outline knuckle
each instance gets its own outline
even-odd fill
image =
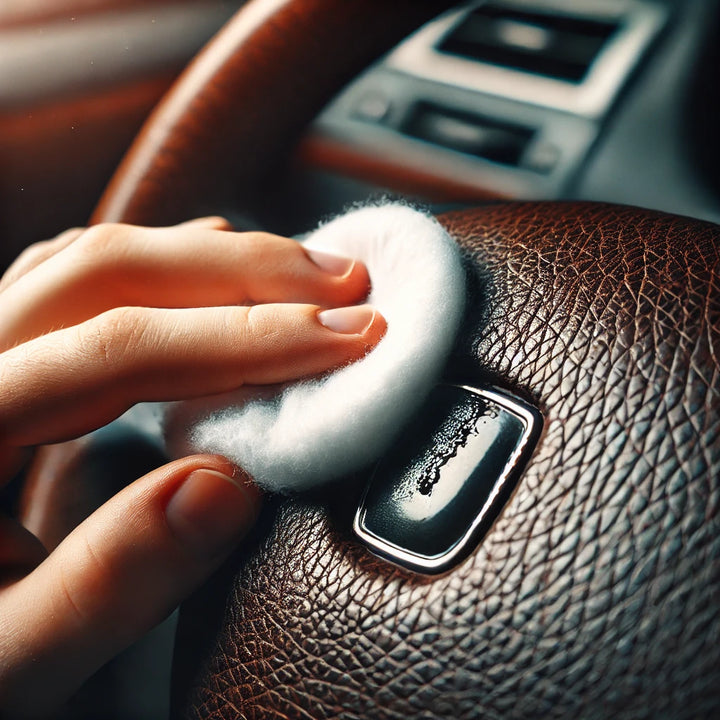
[[[92,320],[87,329],[84,351],[89,352],[102,363],[111,367],[116,367],[125,363],[142,345],[149,321],[150,309],[138,307],[117,307],[103,313]]]
[[[87,628],[106,623],[102,611],[108,603],[108,598],[116,582],[117,572],[96,548],[89,533],[79,531],[77,541],[81,545],[76,562],[71,565],[65,562],[59,563],[57,585],[64,601],[64,608],[67,615],[74,617],[79,627]]]
[[[54,244],[54,240],[41,240],[43,241],[36,242],[30,245],[18,256],[17,260],[18,262],[27,261],[36,257],[36,256],[45,254]]]
[[[39,256],[44,256],[53,251],[62,248],[69,238],[81,238],[87,229],[79,227],[74,227],[65,231],[56,237],[36,242],[28,246],[20,255],[17,259],[33,259]]]
[[[66,230],[55,237],[45,241],[49,247],[59,250],[72,243],[82,236],[83,233],[87,231],[86,227],[75,226]]]
[[[91,227],[83,232],[73,245],[76,251],[91,258],[108,255],[110,253],[115,253],[126,244],[129,233],[129,226],[118,223],[103,223]]]
[[[46,241],[35,242],[23,250],[8,269],[6,273],[3,277],[3,281],[6,282],[27,267],[32,265],[39,259],[46,255],[51,247],[53,241]]]
[[[283,322],[284,318],[282,317],[275,306],[267,305],[255,305],[249,307],[243,312],[240,325],[245,340],[249,342],[252,338],[257,342],[276,338],[284,331]]]
[[[294,240],[270,233],[262,231],[256,231],[243,234],[245,242],[249,248],[257,253],[266,253],[272,250],[273,254],[285,252],[293,253],[297,252],[302,253],[300,244]]]

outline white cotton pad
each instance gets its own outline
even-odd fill
[[[264,488],[276,491],[304,490],[357,471],[380,457],[420,405],[442,372],[461,320],[465,296],[465,280],[457,246],[435,219],[400,204],[358,209],[318,228],[305,242],[308,247],[360,259],[367,265],[372,287],[368,302],[377,307],[387,320],[387,333],[381,341],[365,358],[322,377],[280,387],[244,388],[232,394],[168,405],[164,432],[171,455],[178,456],[194,452],[222,453],[247,471]]]

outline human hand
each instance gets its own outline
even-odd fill
[[[0,281],[0,481],[11,476],[27,448],[75,437],[108,422],[139,401],[180,399],[226,391],[246,383],[275,383],[315,374],[361,357],[382,337],[386,323],[371,307],[349,307],[367,297],[369,279],[362,263],[310,253],[293,241],[260,233],[234,234],[220,219],[206,219],[170,228],[152,229],[113,225],[71,231],[25,252]],[[256,518],[261,496],[243,472],[219,456],[193,456],[169,464],[132,483],[82,523],[51,553],[14,519],[0,518],[0,705],[8,714],[37,715],[62,702],[94,670],[161,620],[220,563]]]

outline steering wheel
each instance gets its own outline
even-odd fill
[[[447,374],[474,382],[490,380],[534,401],[546,414],[545,432],[514,494],[476,552],[458,567],[432,580],[400,570],[370,555],[349,533],[349,504],[332,492],[320,497],[272,501],[252,542],[182,608],[175,659],[174,716],[197,718],[254,717],[360,718],[711,717],[720,713],[720,383],[719,228],[705,223],[627,207],[549,202],[494,205],[441,217],[476,272],[466,322]],[[256,199],[307,122],[345,81],[448,3],[356,0],[255,0],[242,10],[195,61],[148,122],[99,205],[94,219],[163,224]]]

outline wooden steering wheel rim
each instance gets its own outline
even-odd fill
[[[218,213],[241,202],[245,208],[264,189],[304,128],[330,98],[354,76],[410,32],[451,4],[448,0],[395,0],[391,3],[374,0],[254,0],[243,7],[195,59],[151,115],[108,186],[92,218],[92,222],[125,222],[150,225],[172,224],[201,214]]]

